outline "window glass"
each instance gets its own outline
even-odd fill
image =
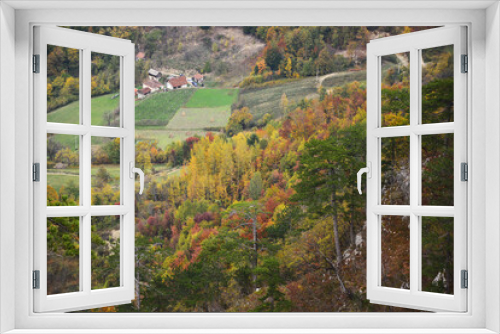
[[[80,50],[58,46],[48,45],[47,48],[47,121],[57,123],[80,124]]]
[[[91,125],[120,127],[120,57],[101,53],[92,52],[92,60],[91,69],[92,73],[91,92],[92,96],[91,103]]]
[[[394,137],[392,138],[381,138],[382,153],[381,164],[382,164],[381,183],[381,187],[382,205],[410,205],[410,137]]]
[[[100,289],[120,286],[120,228],[121,216],[95,216],[91,218],[92,230],[92,253],[91,257],[92,267],[92,289]]]
[[[454,219],[447,217],[421,217],[421,223],[422,245],[422,291],[449,294],[454,294],[454,263],[453,259],[454,253]]]
[[[421,50],[422,86],[422,94],[421,98],[422,108],[422,124],[432,123],[453,122],[454,118],[454,68],[453,45]]]
[[[421,137],[422,153],[422,205],[429,205],[450,206],[454,206],[454,134],[440,134],[438,135],[425,135]]]
[[[80,136],[74,135],[48,134],[47,137],[47,206],[72,206],[79,205],[80,193]]]
[[[410,52],[404,52],[381,57],[381,105],[382,127],[410,125]]]
[[[92,161],[91,178],[92,196],[91,205],[120,205],[120,189],[121,185],[120,181],[121,169],[120,165],[121,149],[120,138],[92,137]]]
[[[410,289],[410,216],[381,216],[381,238],[382,248],[381,261],[381,286],[402,289]]]
[[[80,217],[53,217],[47,219],[47,294],[50,295],[80,291],[79,267],[80,263],[79,257]]]

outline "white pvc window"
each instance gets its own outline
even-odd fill
[[[39,56],[38,67],[40,72],[34,74],[34,130],[34,162],[40,165],[39,182],[34,182],[34,251],[34,270],[39,272],[38,288],[34,289],[34,312],[67,311],[127,303],[134,299],[134,176],[132,172],[135,159],[134,126],[134,46],[130,41],[60,28],[35,26],[34,53]],[[109,103],[116,104],[108,115],[108,123],[96,122],[92,102],[93,90],[99,89],[98,75],[92,77],[93,52],[107,55],[115,69],[114,76],[99,80],[107,83],[106,92],[111,82],[116,89]],[[98,153],[95,148],[100,143],[107,143],[109,148],[113,150],[115,196],[104,203],[93,192],[92,185],[96,176],[92,172],[92,164]],[[52,95],[55,88],[64,90],[65,98],[72,98],[71,110],[48,117],[47,110],[65,102]],[[72,195],[51,194],[50,189],[61,188],[61,182],[71,177]],[[114,260],[106,262],[106,268],[100,268],[96,255],[99,251]],[[96,282],[92,275],[97,269],[109,274],[105,282]],[[66,52],[71,55],[72,64],[60,63],[56,52]],[[73,71],[78,82],[64,80],[65,71]],[[47,81],[53,74],[50,68],[58,68],[57,79]],[[104,224],[112,233],[102,234]],[[62,172],[48,176],[48,170]],[[56,49],[48,60],[48,51]],[[111,178],[107,176],[103,180],[108,183]],[[111,185],[103,185],[107,189],[111,189]]]
[[[466,74],[462,72],[462,55],[466,54],[465,27],[445,27],[371,41],[367,47],[367,159],[369,171],[367,181],[367,297],[373,303],[436,311],[466,311],[467,290],[461,287],[461,271],[467,269],[467,214],[467,182],[461,181],[461,164],[467,162],[466,128]],[[387,248],[384,241],[388,238],[398,238],[398,247]],[[440,269],[436,271],[436,261],[441,261]]]

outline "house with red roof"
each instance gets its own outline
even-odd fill
[[[143,60],[145,57],[145,53],[143,52],[138,52],[136,55],[136,61]]]
[[[161,90],[165,87],[164,86],[161,82],[154,80],[150,80],[143,82],[143,88],[149,88],[151,91],[153,93],[157,91]]]
[[[167,88],[170,89],[187,88],[188,86],[188,82],[185,76],[180,76],[178,77],[170,78],[167,83]]]

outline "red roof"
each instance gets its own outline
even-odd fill
[[[188,84],[187,80],[185,76],[181,76],[177,77],[169,79],[169,83],[174,87],[172,88],[177,88]]]
[[[140,89],[138,91],[139,94],[146,95],[150,93],[151,93],[151,89],[147,87],[146,88]]]
[[[193,77],[195,80],[199,80],[204,78],[205,77],[201,74],[198,73],[193,76]]]
[[[163,86],[163,84],[157,81],[153,80],[150,80],[145,82],[144,81],[143,85],[148,87],[152,89],[158,88],[162,88]]]
[[[138,52],[136,56],[137,59],[144,59],[145,57],[145,53],[143,52]]]

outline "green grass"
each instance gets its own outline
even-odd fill
[[[350,72],[346,72],[338,73],[338,75],[332,76],[325,79],[322,84],[325,88],[335,87],[342,86],[353,81],[364,82],[366,81],[366,70],[361,70],[363,71]]]
[[[201,137],[205,136],[207,132],[199,130],[191,131],[193,130],[175,131],[170,131],[165,129],[161,130],[136,130],[136,142],[142,141],[151,142],[156,140],[160,148],[165,149],[167,145],[178,141],[182,141],[189,137],[195,136],[196,135]]]
[[[315,78],[304,78],[304,79],[283,83],[261,88],[249,88],[240,90],[239,99],[242,104],[250,109],[250,111],[254,116],[254,121],[259,120],[263,115],[267,113],[271,114],[275,118],[282,117],[283,111],[280,105],[281,98],[284,92],[285,93],[289,102],[289,106],[292,107],[296,103],[305,98],[318,98],[317,89],[317,82]]]
[[[111,99],[115,94],[108,94],[92,98],[91,103],[91,121],[92,125],[106,125],[103,115],[107,112],[115,110],[119,105],[119,98]],[[47,118],[48,122],[64,123],[75,124],[79,124],[79,101],[74,101],[67,105],[57,109],[47,114]]]
[[[254,121],[259,120],[264,114],[269,113],[275,118],[282,117],[283,111],[280,105],[281,98],[284,92],[289,102],[289,110],[294,108],[294,105],[304,98],[311,99],[315,99],[319,98],[318,91],[318,82],[315,77],[309,77],[289,82],[279,83],[265,87],[257,88],[249,88],[241,89],[239,95],[240,103],[249,108],[254,117]],[[330,77],[327,77],[321,84],[326,88],[341,86],[354,81],[366,81],[366,70],[354,72],[340,72]]]
[[[91,172],[91,176],[93,177],[97,174],[98,170],[102,167],[105,168],[112,178],[115,178],[118,183],[120,176],[120,166],[116,164],[104,164],[102,165],[92,165]]]
[[[238,98],[238,93],[239,89],[197,89],[196,92],[190,100],[186,103],[185,108],[205,108],[225,106],[229,106],[233,104]]]
[[[171,91],[153,94],[147,98],[136,103],[135,114],[136,125],[140,126],[159,125],[166,125],[180,107],[184,106],[197,90],[191,89],[179,89]]]
[[[61,186],[63,186],[67,187],[72,181],[75,185],[79,186],[79,176],[77,175],[65,175],[53,174],[49,171],[47,175],[47,185],[52,187],[59,193]]]
[[[224,107],[206,108],[180,108],[167,126],[167,129],[172,130],[177,130],[200,129],[218,127],[225,127],[231,114],[230,106],[222,106]]]
[[[67,135],[55,134],[51,134],[48,136],[52,137],[52,141],[60,143],[63,147],[67,147],[69,148],[73,151],[78,151],[79,147],[79,140],[78,135]]]

